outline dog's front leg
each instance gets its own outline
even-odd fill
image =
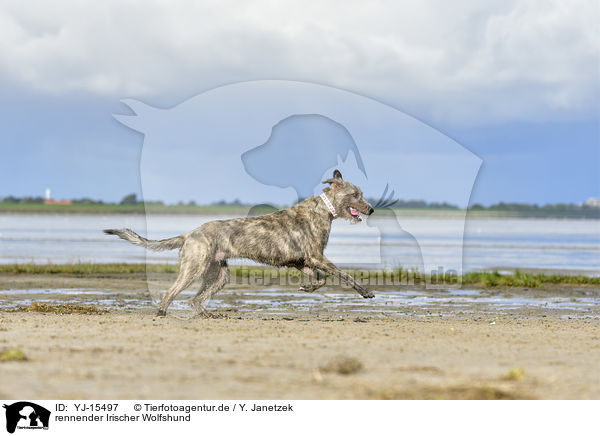
[[[374,296],[373,292],[356,282],[356,280],[350,275],[341,270],[330,261],[324,257],[307,260],[307,265],[315,269],[323,271],[324,273],[338,277],[356,290],[359,294],[365,298],[373,298]]]
[[[302,285],[299,289],[299,291],[308,292],[313,292],[320,288],[326,284],[326,279],[324,275],[319,270],[315,269],[314,270],[308,267],[297,268],[307,276],[308,276],[309,282]]]

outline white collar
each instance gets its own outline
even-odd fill
[[[323,201],[329,210],[333,217],[334,218],[338,217],[337,216],[336,210],[324,192],[320,196]]]

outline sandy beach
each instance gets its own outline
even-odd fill
[[[42,275],[8,275],[0,277],[2,309],[0,313],[0,351],[20,349],[27,359],[0,361],[0,398],[75,399],[153,399],[438,399],[600,399],[600,314],[597,288],[580,286],[527,289],[460,290],[453,294],[443,291],[405,291],[388,295],[385,289],[378,290],[372,306],[347,290],[329,288],[319,295],[295,293],[293,289],[226,288],[210,306],[225,319],[190,319],[183,300],[164,318],[156,318],[145,287],[145,277],[136,274],[124,276],[73,277]],[[108,307],[109,313],[84,315],[25,312],[14,310],[36,300]],[[169,283],[171,275],[158,278]],[[502,304],[503,299],[521,304]]]

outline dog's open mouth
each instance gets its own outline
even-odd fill
[[[353,218],[359,221],[361,221],[361,219],[358,210],[352,207],[347,207],[348,211]]]

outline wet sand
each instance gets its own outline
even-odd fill
[[[227,318],[221,319],[186,319],[190,314],[183,301],[177,302],[167,318],[156,318],[143,275],[85,277],[8,275],[0,277],[0,350],[19,348],[29,360],[0,362],[0,398],[65,399],[158,398],[181,399],[315,399],[514,398],[600,399],[600,289],[558,286],[541,289],[443,290],[375,289],[377,297],[369,303],[346,289],[330,288],[315,294],[299,293],[290,288],[262,288],[246,285],[228,286],[209,307]],[[101,315],[62,315],[11,311],[25,303],[42,300],[54,303],[68,302],[109,307],[110,313]],[[171,275],[154,277],[170,284]]]

